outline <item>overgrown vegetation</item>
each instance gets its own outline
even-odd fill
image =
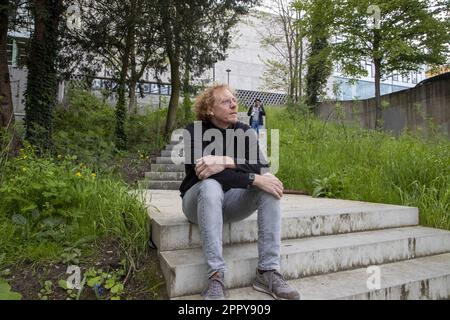
[[[124,182],[99,174],[82,164],[76,165],[71,157],[61,157],[57,159],[36,157],[32,148],[27,146],[19,158],[8,161],[3,169],[5,178],[0,190],[0,243],[3,253],[1,264],[12,263],[23,260],[30,260],[36,262],[63,259],[66,248],[75,248],[84,249],[83,244],[102,239],[108,235],[119,239],[122,248],[131,261],[138,259],[145,250],[149,237],[149,220],[146,209],[138,196],[130,193]]]
[[[120,150],[116,149],[114,132],[115,124],[115,116],[113,108],[88,92],[79,90],[72,90],[69,95],[69,101],[66,107],[59,107],[55,113],[55,127],[54,131],[55,151],[57,155],[76,155],[76,162],[84,164],[98,172],[110,173],[121,177],[128,183],[133,183],[143,178],[143,173],[149,169],[151,158],[156,155],[165,145],[167,138],[163,133],[165,124],[166,108],[149,112],[145,115],[130,115],[125,124],[125,129],[128,141],[126,150]],[[176,127],[181,127],[192,118],[186,115],[186,111],[180,108]]]
[[[420,209],[420,223],[427,226],[450,229],[450,175],[449,171],[450,155],[450,142],[448,138],[435,135],[427,138],[419,133],[404,132],[399,138],[386,133],[367,130],[354,127],[346,127],[338,123],[325,123],[305,114],[290,109],[268,109],[268,127],[274,129],[280,129],[280,169],[278,174],[287,189],[304,190],[317,196],[412,206]]]
[[[147,267],[149,256],[150,223],[142,192],[132,190],[136,189],[134,182],[143,178],[142,171],[150,164],[151,156],[161,149],[166,142],[163,134],[165,110],[150,112],[145,116],[131,116],[126,124],[129,141],[127,151],[117,151],[114,142],[114,109],[89,93],[75,90],[71,92],[69,103],[56,109],[54,136],[54,152],[42,154],[28,144],[20,151],[20,157],[8,159],[6,150],[1,150],[0,191],[0,267],[0,277],[13,282],[1,286],[5,296],[18,297],[10,287],[32,299],[51,299],[57,297],[64,299],[79,299],[81,292],[61,286],[61,280],[68,279],[64,269],[69,265],[81,265],[85,275],[84,292],[80,298],[117,299],[131,295],[138,299],[144,292],[146,298],[158,298],[156,291],[163,283],[155,274],[154,266]],[[34,283],[34,288],[23,288],[27,281],[20,281],[22,275],[25,280],[29,269],[38,275],[39,282]],[[126,283],[139,288],[140,293],[127,291]],[[134,280],[135,276],[148,283],[143,287]],[[180,116],[178,125],[183,126],[184,117]],[[47,265],[62,269],[50,271]],[[98,262],[103,268],[92,269]],[[191,115],[187,114],[186,121],[190,121]],[[180,110],[181,116],[186,111]],[[107,255],[114,254],[114,259]]]

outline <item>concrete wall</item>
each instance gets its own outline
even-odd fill
[[[423,81],[417,87],[387,95],[382,96],[382,104],[383,108],[382,117],[384,130],[389,131],[398,135],[406,128],[414,131],[421,129],[428,133],[430,120],[439,127],[442,132],[450,137],[450,72],[443,75]],[[358,123],[362,128],[375,129],[375,98],[366,100],[345,101],[340,103],[344,112],[344,121],[347,123]],[[325,101],[319,107],[319,114],[322,119],[338,120],[338,113],[336,107],[338,104],[334,101]]]

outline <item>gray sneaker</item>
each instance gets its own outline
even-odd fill
[[[204,300],[226,300],[226,290],[224,282],[224,274],[219,272],[218,274],[212,277],[208,280],[208,284],[201,294]]]
[[[267,271],[262,274],[261,275],[257,269],[256,274],[256,278],[253,284],[253,288],[258,291],[269,294],[274,298],[278,300],[300,300],[300,296],[299,292],[288,284],[281,274],[276,271]]]

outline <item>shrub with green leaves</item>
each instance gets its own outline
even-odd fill
[[[10,285],[5,281],[0,278],[0,301],[9,300],[21,300],[22,298],[21,294],[12,291]]]
[[[84,239],[100,239],[107,236],[113,236],[119,239],[124,250],[132,257],[138,257],[144,250],[149,237],[149,220],[146,209],[138,194],[131,194],[123,181],[93,171],[83,164],[75,164],[72,158],[53,159],[36,157],[31,147],[27,147],[18,159],[11,159],[4,168],[5,172],[4,182],[0,187],[0,246],[5,252],[4,263],[22,259],[39,260],[58,259],[64,254],[64,249]]]
[[[114,143],[114,109],[89,93],[88,92],[75,90],[70,92],[68,106],[64,107],[61,106],[56,109],[55,114],[54,142],[56,155],[76,155],[77,161],[88,165],[98,171],[110,171],[116,150]]]

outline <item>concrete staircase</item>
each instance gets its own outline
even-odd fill
[[[450,299],[450,232],[418,226],[418,209],[400,206],[328,199],[315,199],[307,196],[287,195],[283,199],[281,265],[281,272],[291,284],[298,289],[304,299]],[[166,281],[168,294],[171,299],[200,299],[199,294],[206,284],[206,265],[201,251],[198,227],[187,222],[181,210],[181,199],[176,191],[152,190],[147,192],[151,205],[157,207],[159,211],[152,210],[152,238],[158,249],[162,268]],[[229,270],[226,280],[231,299],[271,299],[270,296],[254,291],[251,286],[257,264],[257,227],[256,214],[242,222],[224,225],[224,256]],[[381,276],[379,286],[375,288],[369,286],[372,274]],[[367,269],[375,265],[376,269]]]

